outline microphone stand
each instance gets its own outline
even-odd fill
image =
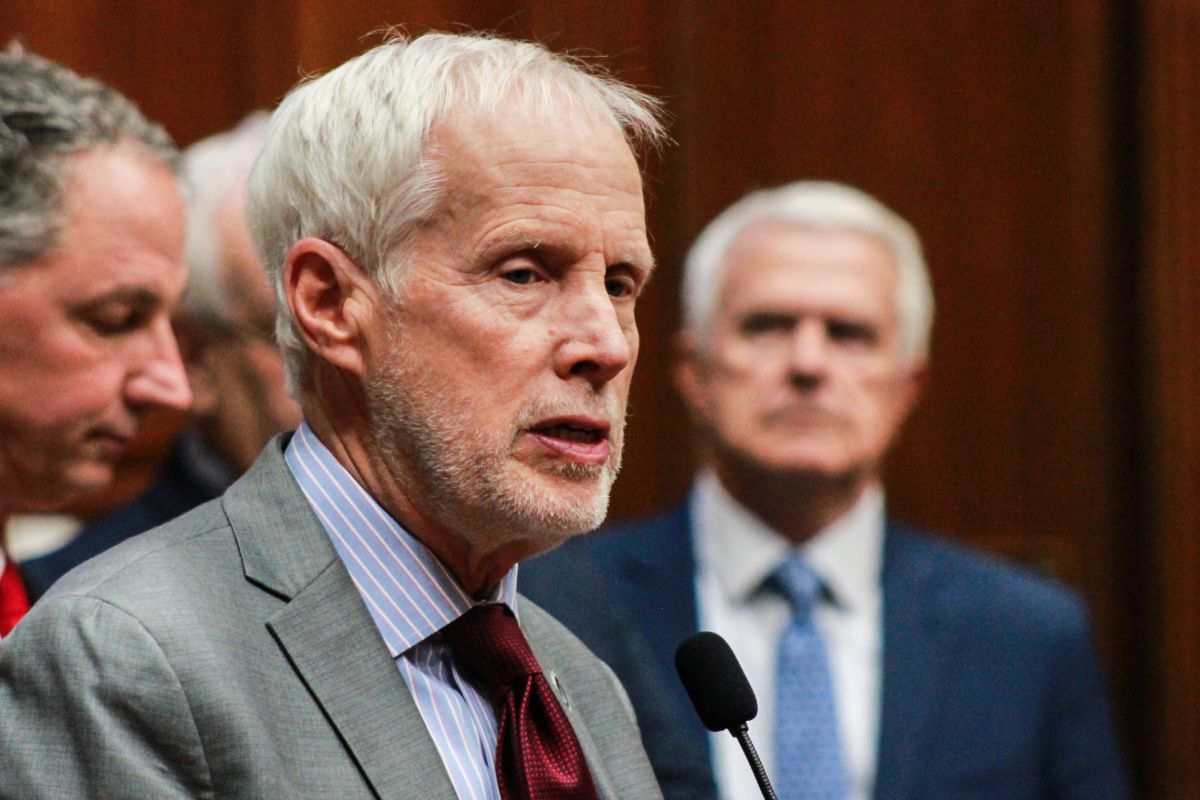
[[[778,800],[777,796],[771,785],[765,769],[749,736],[747,724],[743,722],[739,727],[727,729],[737,739],[748,761],[765,800]]]

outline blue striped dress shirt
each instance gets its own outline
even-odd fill
[[[498,724],[490,702],[459,675],[447,648],[435,634],[475,604],[438,559],[399,524],[350,475],[304,422],[287,446],[286,461],[346,567],[408,687],[460,798],[467,800],[500,800],[494,764]],[[516,612],[516,566],[501,581],[488,602],[503,602]]]

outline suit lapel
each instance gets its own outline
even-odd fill
[[[932,731],[939,696],[943,696],[947,672],[952,665],[955,648],[953,629],[943,614],[945,589],[936,558],[917,538],[893,525],[888,525],[885,542],[883,576],[883,672],[879,745],[874,796],[882,800],[916,799],[912,794],[915,774]]]
[[[592,730],[580,711],[569,677],[569,656],[563,652],[561,637],[556,636],[546,622],[550,618],[545,611],[521,597],[520,602],[521,624],[536,659],[543,669],[546,679],[564,711],[581,747],[600,800],[621,800],[608,769],[608,765],[592,734]]]
[[[563,682],[556,669],[552,669],[545,675],[574,732],[582,750],[600,800],[621,800],[614,788],[603,757],[591,734],[591,730],[578,711],[569,689]],[[553,664],[552,659],[547,656],[543,649],[531,641],[531,646],[540,663]]]
[[[457,798],[453,786],[417,707],[341,562],[336,560],[321,573],[267,624],[312,694],[337,729],[365,775],[381,798],[420,800],[427,798]]]
[[[699,628],[694,576],[696,572],[689,505],[686,500],[655,519],[626,534],[600,559],[612,581],[615,596],[620,598],[643,634],[643,643],[667,684],[661,688],[668,696],[648,699],[674,728],[670,733],[670,763],[656,763],[664,789],[698,798],[716,798],[716,788],[710,779],[712,768],[708,733],[695,716],[689,699],[675,676],[674,653],[680,642]],[[656,740],[649,748],[657,753],[664,743]],[[602,535],[596,543],[601,546]]]
[[[288,602],[266,623],[304,684],[326,714],[377,795],[384,800],[455,800],[456,794],[417,707],[346,570],[281,457],[285,438],[274,440],[249,473],[229,490],[223,501],[240,550],[247,579]]]
[[[699,628],[694,583],[695,564],[690,529],[688,506],[684,503],[673,509],[652,527],[640,532],[631,546],[621,552],[614,572],[618,577],[615,587],[617,596],[628,600],[628,606],[643,624],[653,655],[668,675],[675,675],[674,652],[680,642]]]

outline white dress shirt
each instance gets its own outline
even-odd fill
[[[884,529],[884,499],[881,487],[869,488],[848,512],[799,548],[834,598],[817,606],[815,621],[825,641],[830,659],[842,742],[851,784],[850,800],[869,800],[874,783],[879,722],[882,657],[882,599],[881,572]],[[710,470],[698,476],[691,502],[697,561],[696,587],[700,627],[723,635],[739,659],[758,698],[759,714],[749,725],[750,734],[769,774],[775,773],[774,722],[775,665],[777,645],[790,619],[790,608],[780,594],[762,588],[763,581],[791,554],[794,546],[733,499]],[[760,800],[761,793],[737,741],[726,731],[710,735],[716,780],[722,800]]]

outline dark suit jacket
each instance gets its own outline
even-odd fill
[[[341,560],[292,477],[276,438],[248,473],[218,499],[108,551],[62,578],[0,645],[0,798],[28,800],[75,798],[321,798],[391,800],[456,800],[455,791],[416,704]],[[610,670],[535,604],[519,599],[521,626],[576,732],[602,800],[660,797],[627,699]]]
[[[63,575],[85,561],[131,537],[164,523],[221,494],[236,475],[202,444],[197,434],[189,431],[182,434],[175,442],[153,483],[142,494],[109,515],[89,524],[61,548],[22,562],[20,568],[31,602],[36,601]]]
[[[880,731],[875,800],[1106,800],[1127,796],[1104,687],[1091,645],[1086,611],[1073,595],[1044,578],[889,523],[883,559],[883,663]],[[653,518],[624,525],[577,542],[522,567],[523,586],[603,657],[620,647],[606,640],[614,636],[634,637],[649,654],[648,666],[656,676],[673,675],[674,647],[698,627],[694,580],[695,558],[686,503]],[[687,791],[672,794],[668,779],[682,764],[699,765],[711,775],[707,734],[696,719],[679,681],[658,678],[651,694],[626,675],[641,668],[618,660],[613,666],[628,686],[667,798],[715,800],[715,787],[696,778]],[[608,579],[606,604],[617,603],[626,615],[621,634],[590,622],[601,610],[561,607],[559,586],[577,582],[582,562]],[[660,719],[671,720],[686,742],[672,754],[658,753],[652,745]]]

